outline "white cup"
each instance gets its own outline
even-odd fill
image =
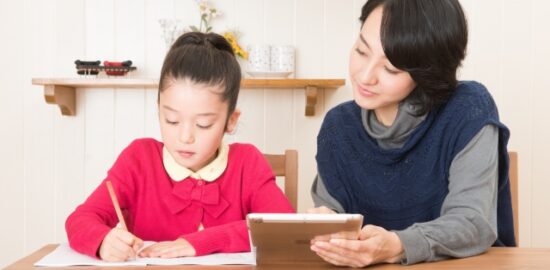
[[[248,52],[249,55],[248,60],[248,66],[247,70],[255,72],[269,72],[271,69],[271,59],[270,61],[271,47],[268,45],[248,45]]]
[[[270,54],[271,60],[271,72],[294,72],[295,64],[295,51],[293,46],[287,45],[283,45],[279,46],[271,46],[271,50]]]

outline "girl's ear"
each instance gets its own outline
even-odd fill
[[[226,131],[226,132],[232,134],[234,131],[238,122],[241,112],[237,107],[229,117],[227,122]]]

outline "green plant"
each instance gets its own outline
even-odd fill
[[[189,26],[192,31],[209,33],[212,29],[211,22],[211,20],[216,18],[221,15],[222,15],[220,11],[217,10],[217,9],[210,6],[207,0],[195,0],[199,8],[200,14],[200,22],[199,27],[193,25]]]

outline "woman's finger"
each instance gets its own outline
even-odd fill
[[[318,243],[313,246],[312,250],[314,251],[326,261],[335,265],[359,267],[362,266],[361,261],[357,259],[357,253],[341,248],[335,246],[325,242],[326,243]]]
[[[329,239],[329,243],[336,247],[337,247],[341,248],[345,250],[349,250],[354,252],[358,252],[361,250],[362,246],[362,242],[358,240],[335,239],[334,238],[330,240]]]

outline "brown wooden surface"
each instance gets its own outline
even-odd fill
[[[518,211],[519,207],[518,198],[518,180],[519,182],[518,175],[518,156],[517,152],[509,152],[509,176],[510,184],[511,198],[513,211],[514,225],[514,229],[516,244],[519,245],[519,215]],[[550,265],[549,268],[550,270]]]
[[[306,90],[306,102],[305,115],[308,116],[313,116],[315,113],[315,106],[317,102],[318,92],[318,91],[317,87],[311,86],[307,86],[305,92]]]
[[[298,185],[297,186],[298,178],[298,152],[295,150],[286,150],[284,154],[264,154],[276,176],[284,176],[284,186],[285,194],[291,203],[295,210],[297,207]]]
[[[76,88],[112,88],[121,89],[144,88],[158,88],[158,79],[150,78],[32,78],[32,85],[44,85],[44,93],[47,103],[58,105],[63,115],[72,116],[76,115]],[[344,79],[243,79],[241,82],[241,88],[246,89],[305,89],[306,100],[305,111],[305,116],[313,116],[315,113],[315,107],[317,103],[318,89],[334,89],[346,84]]]
[[[119,88],[154,88],[158,87],[158,79],[146,78],[32,78],[32,85],[56,85],[69,87],[76,88]]]
[[[94,88],[158,88],[158,79],[152,78],[32,78],[32,85],[57,85],[78,88],[85,88],[89,87]],[[241,87],[253,89],[262,88],[278,88],[287,89],[312,87],[333,89],[345,85],[345,79],[243,79],[241,82]]]
[[[76,115],[76,94],[74,88],[58,85],[44,85],[44,98],[48,104],[56,104],[60,109],[63,115]]]
[[[487,269],[496,270],[545,270],[550,269],[550,248],[491,248],[487,253],[469,258],[459,259],[454,259],[432,263],[424,263],[408,266],[404,266],[393,264],[378,265],[366,268],[370,270],[394,270],[398,269],[403,270],[455,270],[478,269],[483,270]],[[217,269],[242,270],[267,269],[343,269],[339,267],[333,267],[329,265],[305,265],[296,264],[292,265],[277,265],[255,266],[238,265],[236,266],[199,266],[193,265],[171,266],[147,266],[146,269]],[[9,270],[18,269],[41,269],[45,270],[66,269],[86,269],[90,270],[101,269],[125,270],[132,269],[144,269],[144,267],[102,267],[88,266],[74,267],[52,268],[43,268],[33,267],[34,263],[50,252],[54,250],[57,245],[51,244],[42,248],[28,256],[4,268]]]

